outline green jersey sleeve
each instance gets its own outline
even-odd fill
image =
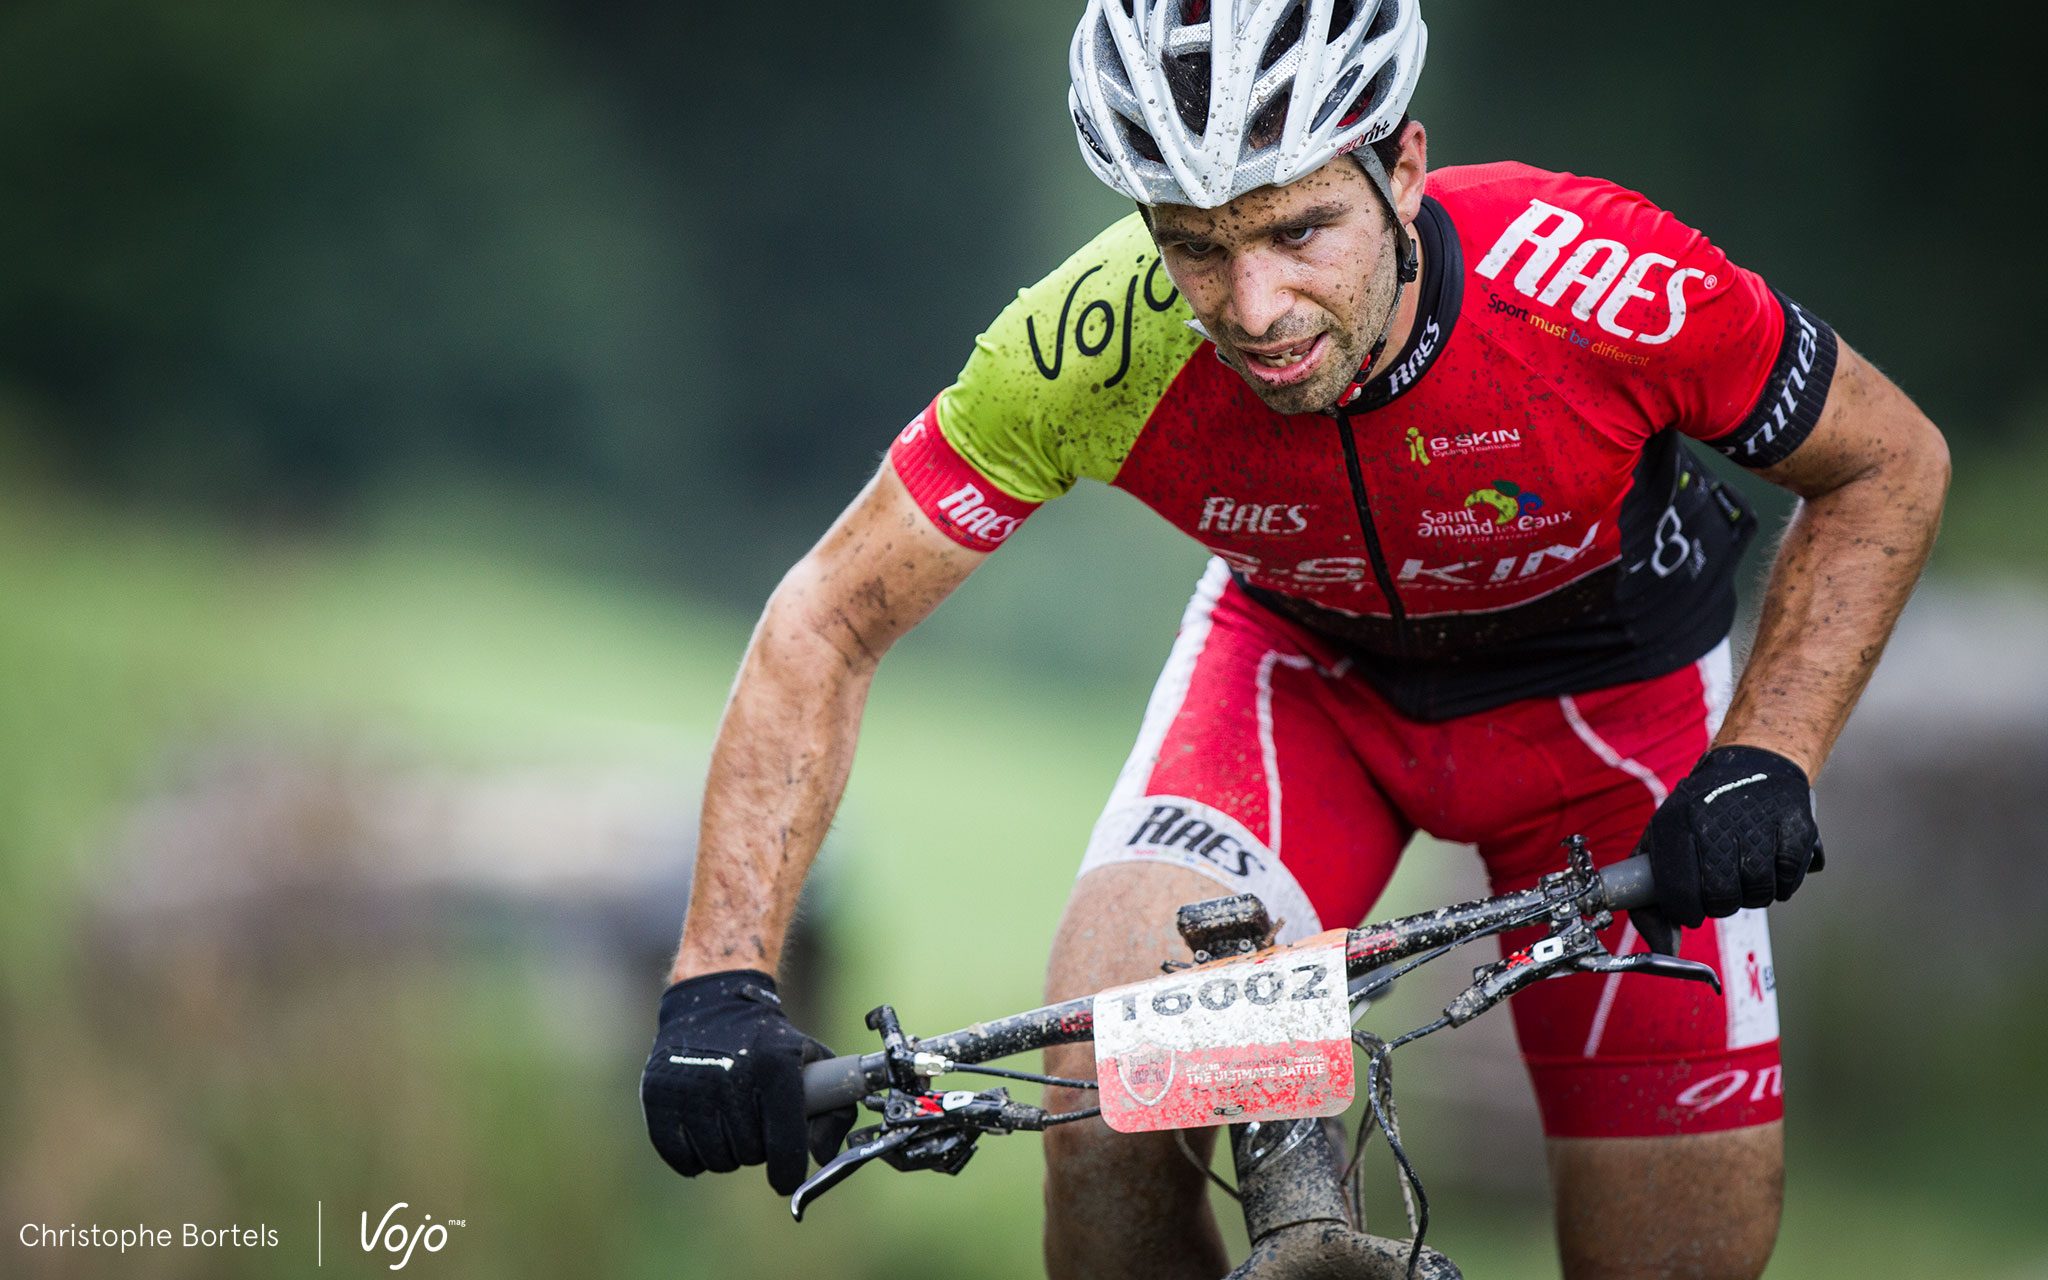
[[[948,444],[986,478],[1013,498],[1037,504],[1063,494],[1082,476],[1111,482],[1162,395],[1202,338],[1186,324],[1191,315],[1167,274],[1148,232],[1135,212],[1108,228],[1044,279],[1024,289],[979,338],[959,378],[936,399],[936,421]]]

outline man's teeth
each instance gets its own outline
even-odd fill
[[[1269,355],[1257,353],[1249,353],[1249,358],[1265,367],[1278,369],[1290,367],[1302,361],[1313,347],[1316,340],[1312,339],[1304,343],[1276,354]]]

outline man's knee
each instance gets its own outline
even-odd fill
[[[1763,1272],[1775,1242],[1782,1205],[1783,1181],[1782,1124],[1773,1124],[1677,1138],[1553,1139],[1549,1146],[1560,1254],[1567,1280],[1629,1280],[1636,1277],[1678,1277],[1693,1280],[1752,1280]]]

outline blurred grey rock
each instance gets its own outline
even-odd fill
[[[1973,975],[1997,976],[1988,961],[2008,962],[2038,975],[2043,967],[2031,940],[2048,897],[2048,693],[2048,596],[2016,586],[1965,588],[1930,585],[1915,597],[1817,785],[1817,806],[1830,864],[1787,909],[1802,918],[1818,912],[1828,938],[1906,932],[1973,952]],[[1816,933],[1788,921],[1780,933]]]
[[[560,979],[590,991],[615,986],[650,1005],[676,944],[693,866],[702,766],[621,768],[575,763],[462,768],[404,762],[393,753],[250,734],[182,755],[176,771],[127,817],[90,893],[96,907],[96,947],[116,963],[204,947],[239,967],[266,970],[309,964],[350,966],[395,957],[532,954]],[[814,910],[801,914],[787,963],[815,969],[822,943]]]

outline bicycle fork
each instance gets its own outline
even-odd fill
[[[1252,1248],[1250,1255],[1226,1280],[1401,1280],[1408,1276],[1409,1243],[1366,1234],[1350,1221],[1342,1181],[1341,1142],[1333,1137],[1334,1121],[1307,1120],[1231,1126],[1230,1137],[1239,1193]],[[1418,1280],[1462,1280],[1460,1272],[1443,1254],[1424,1248],[1413,1271]]]

